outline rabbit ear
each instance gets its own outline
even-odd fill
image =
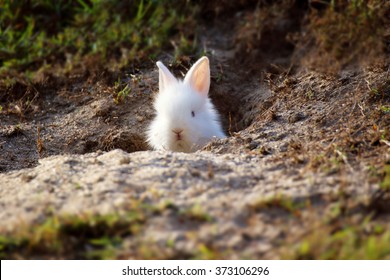
[[[159,69],[159,91],[161,92],[165,90],[168,86],[177,81],[176,80],[176,79],[172,74],[162,62],[158,61],[156,64]]]
[[[191,87],[202,95],[206,97],[207,97],[209,91],[210,83],[210,70],[208,57],[204,56],[201,58],[191,67],[184,80],[185,83],[189,83]]]

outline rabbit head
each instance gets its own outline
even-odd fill
[[[156,115],[147,132],[148,143],[153,149],[160,150],[166,150],[180,152],[193,152],[201,148],[214,137],[219,138],[225,137],[220,124],[218,114],[215,109],[208,96],[210,84],[210,71],[208,58],[204,56],[197,61],[190,69],[183,80],[177,80],[161,61],[156,63],[159,69],[159,92],[155,100],[154,105]]]

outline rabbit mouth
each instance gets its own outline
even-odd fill
[[[180,140],[181,141],[176,141],[169,147],[171,151],[180,152],[190,152],[191,150],[187,142]]]
[[[190,146],[191,146],[182,134],[177,134],[172,137],[173,138],[171,143],[170,146],[170,150],[178,152],[190,152],[191,148]]]
[[[183,141],[184,137],[183,136],[183,130],[181,129],[173,129],[172,132],[174,133],[175,141],[175,142],[179,141]]]

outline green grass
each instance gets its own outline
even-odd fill
[[[170,247],[168,243],[166,248],[144,242],[137,247],[129,250],[123,242],[143,233],[144,226],[151,217],[161,215],[167,210],[180,223],[184,222],[200,224],[198,223],[209,222],[213,219],[203,212],[197,204],[192,207],[180,209],[170,202],[164,202],[158,205],[145,204],[138,200],[133,200],[122,206],[120,211],[103,215],[88,213],[77,215],[55,215],[52,209],[47,213],[48,217],[43,221],[37,224],[20,226],[12,232],[0,234],[0,259],[32,259],[49,257],[63,259],[116,259],[122,256],[130,256],[140,258],[170,258],[163,251]]]
[[[380,187],[385,191],[390,192],[390,164],[386,164],[383,169],[383,180],[380,184]]]
[[[87,57],[98,57],[104,66],[109,61],[115,61],[120,67],[132,61],[139,61],[148,58],[154,58],[165,48],[171,46],[171,40],[175,43],[176,47],[185,52],[191,39],[186,38],[183,34],[193,35],[191,22],[193,11],[187,2],[174,3],[164,0],[160,1],[148,0],[123,1],[117,0],[110,1],[104,0],[51,1],[47,0],[26,1],[14,0],[0,0],[1,11],[0,16],[0,72],[12,70],[24,71],[28,69],[33,71],[45,66],[47,68],[53,64],[59,63],[71,65],[78,63]]]
[[[384,213],[383,205],[389,204],[388,189],[382,187],[379,196],[370,198],[349,197],[342,190],[323,201],[326,202],[324,210],[316,209],[302,209],[302,212],[306,210],[305,219],[309,218],[313,222],[306,223],[305,229],[303,234],[290,238],[283,244],[282,253],[283,258],[292,259],[390,259],[390,229],[385,220],[380,218]],[[385,177],[383,182],[386,182],[387,173],[385,168]]]
[[[49,256],[59,258],[100,259],[115,258],[124,238],[137,233],[145,221],[145,212],[141,209],[130,209],[123,214],[115,213],[107,215],[75,215],[58,217],[54,216],[48,218],[41,224],[30,227],[20,228],[11,235],[0,235],[0,256],[2,259],[27,258],[33,258]]]
[[[384,105],[380,107],[380,110],[385,114],[390,114],[390,106],[386,106]]]
[[[385,222],[376,219],[382,212],[380,204],[388,204],[388,198],[383,197],[381,201],[374,199],[369,202],[358,198],[349,197],[341,190],[337,193],[312,199],[298,200],[281,195],[277,195],[267,198],[261,198],[249,206],[251,221],[260,212],[264,215],[269,214],[271,209],[285,212],[285,217],[274,218],[275,225],[286,223],[286,218],[292,225],[300,225],[301,231],[291,228],[287,228],[287,235],[280,240],[275,240],[275,250],[282,259],[390,259],[390,229]],[[388,192],[387,188],[383,188],[383,184],[387,184],[388,179],[387,166],[384,170],[384,178],[382,182],[382,192]]]
[[[165,203],[155,206],[144,204],[138,201],[133,201],[127,205],[119,212],[103,215],[89,214],[58,216],[52,215],[39,224],[31,226],[21,226],[15,231],[11,233],[0,235],[0,258],[5,259],[54,258],[77,259],[111,259],[132,257],[145,259],[166,258],[209,259],[223,259],[238,253],[228,248],[219,248],[210,243],[203,243],[197,235],[197,230],[188,231],[186,236],[197,244],[192,252],[185,252],[177,251],[173,240],[167,240],[166,246],[146,240],[140,239],[135,248],[129,248],[125,241],[138,238],[143,231],[144,226],[152,216],[165,215],[164,211],[170,211],[180,224],[184,220],[192,223],[209,222],[213,220],[196,205],[187,209],[180,209],[170,203]],[[294,202],[286,197],[278,196],[254,204],[251,209],[256,210],[252,215],[259,211],[266,213],[270,208],[282,210],[292,215],[288,218],[304,224],[309,217],[312,221],[305,226],[304,235],[298,235],[292,231],[273,249],[280,252],[280,257],[290,259],[390,259],[390,231],[387,226],[372,219],[373,215],[368,213],[357,216],[353,209],[348,209],[348,202],[341,198],[332,204],[328,204],[328,211],[323,212],[313,208],[310,201],[300,202]]]
[[[179,217],[181,217],[181,219],[192,220],[190,221],[206,222],[210,222],[213,220],[211,216],[204,210],[200,204],[194,204],[192,207],[182,210],[179,212]]]
[[[7,233],[0,235],[0,257],[3,259],[29,259],[50,257],[51,258],[80,259],[116,259],[121,251],[124,239],[137,235],[142,230],[143,226],[149,217],[160,213],[166,209],[165,205],[155,207],[143,203],[139,201],[134,200],[123,206],[120,211],[102,215],[90,213],[86,213],[78,215],[55,215],[53,210],[48,211],[48,217],[40,223],[29,225],[21,225],[11,233]]]
[[[118,104],[124,100],[130,93],[131,91],[131,87],[129,87],[129,84],[125,82],[122,82],[119,78],[117,82],[115,82],[114,87],[116,91],[116,93],[114,97],[114,101],[117,105]]]
[[[390,259],[390,230],[384,231],[383,227],[379,224],[374,223],[370,224],[367,221],[360,225],[347,220],[341,220],[342,225],[332,224],[329,225],[325,223],[321,224],[307,235],[297,242],[290,244],[286,250],[290,252],[283,256],[289,259]]]
[[[282,210],[294,216],[300,216],[300,212],[304,209],[304,207],[311,204],[308,198],[306,201],[301,201],[295,200],[291,198],[280,194],[275,195],[267,198],[261,198],[250,205],[249,204],[249,209],[255,212],[263,211],[267,211],[267,209],[277,209]]]

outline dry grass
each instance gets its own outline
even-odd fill
[[[341,69],[350,66],[366,65],[379,62],[386,54],[389,42],[390,22],[386,15],[390,13],[390,2],[380,0],[360,1],[356,0],[352,1],[342,0],[344,1],[332,1],[319,8],[311,8],[308,13],[305,20],[307,23],[303,26],[303,30],[298,37],[296,59],[300,60],[305,66],[323,71],[332,72],[336,72]]]

